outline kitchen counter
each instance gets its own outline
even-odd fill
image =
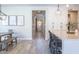
[[[79,39],[79,32],[78,32],[74,34],[68,34],[66,30],[51,30],[52,34],[53,32],[54,34],[62,39]]]
[[[67,32],[65,31],[54,30],[50,32],[54,33],[56,36],[57,36],[62,39],[62,54],[79,54],[79,32],[74,34],[67,34]]]

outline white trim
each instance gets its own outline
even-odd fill
[[[17,38],[17,40],[32,40],[32,38]]]

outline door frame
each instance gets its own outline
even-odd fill
[[[33,20],[34,22],[33,16],[33,12],[36,11],[43,11],[45,13],[44,16],[44,41],[46,37],[46,33],[45,35],[46,31],[46,10],[32,10],[32,40],[33,38]]]

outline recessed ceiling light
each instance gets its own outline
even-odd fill
[[[69,6],[69,4],[66,4],[67,9]]]

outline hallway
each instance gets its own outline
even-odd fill
[[[45,36],[43,32],[33,32],[33,38],[34,40],[39,39],[43,39],[44,41],[45,37]]]

